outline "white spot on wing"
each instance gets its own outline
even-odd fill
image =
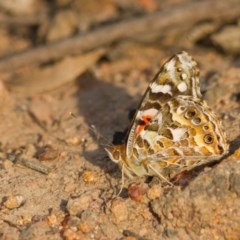
[[[162,123],[162,119],[163,115],[162,117],[162,112],[159,112],[157,116],[156,115],[158,123],[160,126]]]
[[[170,61],[165,64],[165,69],[168,71],[170,71],[175,68],[175,59],[171,59]]]
[[[169,129],[171,132],[173,137],[173,141],[177,141],[176,142],[181,140],[186,131],[186,129],[184,128],[178,128],[174,129],[170,128]]]
[[[187,74],[185,73],[183,73],[180,75],[181,79],[185,81],[187,78]]]
[[[178,84],[177,87],[180,92],[185,92],[187,90],[187,86],[185,82],[182,82]]]
[[[157,93],[161,92],[165,94],[167,93],[171,95],[172,95],[171,88],[172,87],[168,84],[162,85],[160,85],[155,82],[153,82],[153,84],[151,86],[151,90],[153,93]]]
[[[175,77],[176,64],[176,60],[175,59],[171,59],[170,61],[165,64],[165,68],[169,75],[170,80],[171,79],[174,79]]]
[[[178,54],[178,57],[180,61],[183,66],[183,68],[193,68],[191,67],[196,66],[196,62],[187,54],[189,53],[183,52],[180,54]]]
[[[142,117],[148,115],[153,117],[154,116],[157,114],[158,110],[154,108],[150,108],[152,109],[148,109],[143,111],[139,111],[137,115],[137,118],[141,119]]]

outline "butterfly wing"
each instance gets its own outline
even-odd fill
[[[220,121],[203,100],[186,96],[177,96],[168,101],[164,106],[163,110],[156,115],[145,127],[138,136],[134,139],[133,152],[134,153],[139,165],[143,161],[154,162],[158,162],[161,167],[178,166],[190,168],[194,167],[207,161],[208,162],[220,157],[228,152],[228,144]],[[158,125],[159,118],[161,118],[162,125]]]
[[[201,98],[199,83],[199,71],[196,62],[186,52],[182,52],[175,55],[164,64],[156,76],[150,84],[144,95],[144,96],[136,113],[130,128],[127,141],[126,152],[126,156],[128,157],[132,156],[135,144],[138,138],[147,125],[149,126],[146,128],[155,128],[156,126],[160,127],[163,123],[163,114],[162,116],[163,107],[167,102],[176,97],[182,95],[186,96],[190,96],[194,98]],[[155,137],[155,133],[149,132],[151,139]],[[147,140],[146,132],[144,134]]]

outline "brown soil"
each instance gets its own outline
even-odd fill
[[[1,134],[0,163],[0,239],[19,239],[23,240],[38,239],[123,239],[127,240],[160,239],[239,239],[240,233],[240,163],[239,150],[240,140],[239,136],[240,86],[239,51],[226,51],[209,43],[211,39],[208,34],[187,42],[170,35],[162,41],[158,38],[120,41],[90,56],[92,62],[85,65],[86,59],[80,60],[85,67],[72,78],[67,75],[68,80],[63,84],[50,86],[45,80],[43,88],[40,82],[42,77],[47,76],[50,80],[58,77],[48,74],[39,75],[35,79],[36,73],[42,74],[45,68],[54,68],[60,60],[32,66],[24,66],[16,70],[1,73],[0,98],[0,130]],[[213,166],[204,167],[185,176],[180,185],[170,186],[162,182],[157,178],[125,179],[125,186],[120,196],[115,197],[121,187],[121,172],[117,165],[109,160],[103,148],[111,144],[112,140],[121,141],[123,133],[129,124],[129,113],[136,108],[149,82],[158,70],[160,65],[174,53],[186,49],[200,65],[201,87],[206,100],[222,119],[230,142],[230,155]],[[70,26],[75,26],[72,22],[82,23],[81,29],[88,29],[92,22],[99,23],[111,21],[120,17],[117,9],[121,6],[124,16],[132,12],[151,12],[162,8],[157,1],[135,1],[102,1],[107,10],[95,18],[94,3],[88,3],[92,8],[86,9],[84,13],[90,12],[85,24],[74,18],[78,8],[64,3],[69,1],[57,1],[61,9],[69,8],[68,19],[72,19]],[[57,29],[51,28],[49,20],[48,24],[44,23],[38,33],[39,41],[57,39]],[[12,41],[17,50],[24,49],[32,44],[30,39],[17,38],[6,32],[5,38]],[[169,7],[178,6],[188,1],[169,1]],[[74,33],[69,28],[65,33],[65,37]],[[45,11],[46,4],[38,8]],[[31,81],[37,81],[31,89]],[[25,30],[19,29],[23,32],[30,27],[25,25]],[[212,36],[218,30],[213,29]],[[95,6],[100,11],[102,6]],[[19,80],[27,79],[26,83]],[[36,12],[33,6],[32,14]],[[11,29],[8,24],[5,29]],[[0,41],[6,41],[1,36]]]

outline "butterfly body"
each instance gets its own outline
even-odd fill
[[[107,148],[106,150],[110,158],[120,166],[128,176],[158,175],[165,179],[169,179],[169,176],[173,173],[180,172],[184,170],[188,170],[197,166],[220,158],[228,152],[228,145],[223,128],[219,119],[202,98],[200,91],[199,80],[199,71],[196,63],[185,51],[173,56],[173,57],[165,63],[147,89],[130,126],[127,138],[125,144],[115,146]]]

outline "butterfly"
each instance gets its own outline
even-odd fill
[[[220,120],[203,99],[200,91],[199,78],[199,70],[197,64],[189,54],[183,51],[170,58],[162,67],[148,87],[136,112],[129,129],[126,140],[124,144],[112,146],[105,149],[110,159],[118,164],[124,173],[130,177],[147,175],[152,176],[156,175],[168,182],[172,174],[178,173],[215,160],[219,159],[228,153],[229,145]]]

